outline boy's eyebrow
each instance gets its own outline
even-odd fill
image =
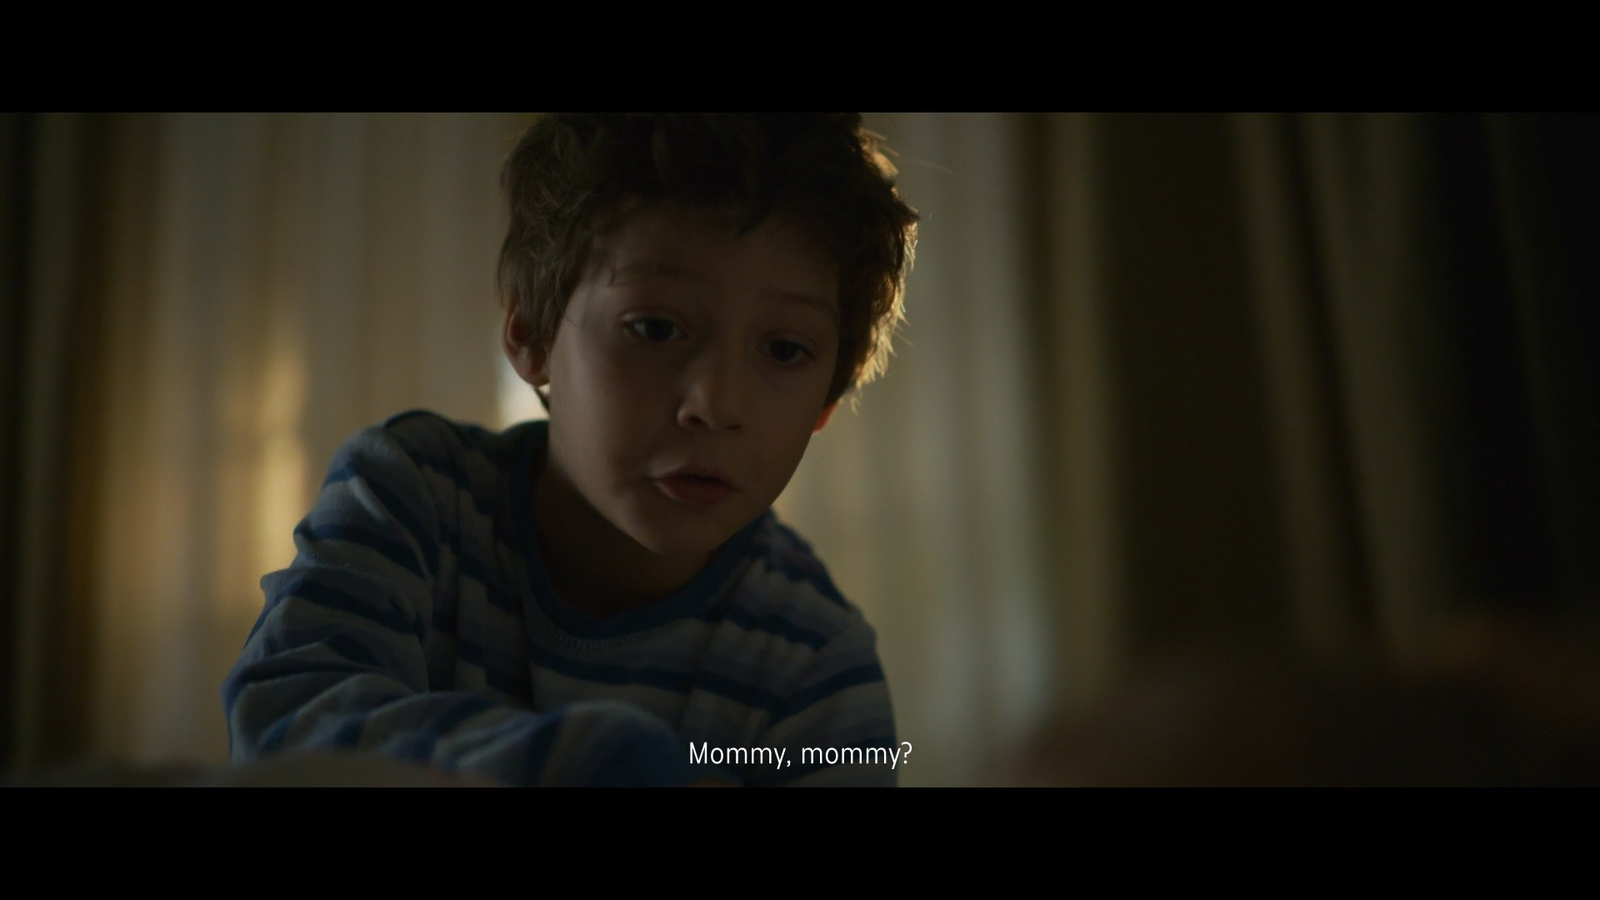
[[[775,296],[791,301],[811,306],[825,313],[831,318],[838,316],[837,306],[818,297],[808,294],[781,290],[773,292]]]
[[[704,273],[669,262],[655,259],[647,259],[616,266],[611,273],[610,283],[615,284],[629,277],[642,275],[651,276],[656,275],[692,281],[707,281],[711,279]],[[816,296],[807,293],[778,289],[770,292],[773,296],[815,307],[832,317],[838,314],[836,305]]]

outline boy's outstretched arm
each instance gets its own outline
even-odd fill
[[[481,692],[436,689],[454,671],[429,673],[429,645],[470,640],[454,633],[454,611],[442,612],[441,592],[455,589],[438,581],[441,557],[451,551],[440,538],[440,519],[418,464],[385,428],[367,429],[340,449],[316,506],[296,530],[297,557],[291,567],[263,578],[266,605],[222,691],[235,763],[293,750],[358,750],[484,776],[513,785],[677,785],[692,780],[683,744],[664,721],[637,707],[615,702],[579,702],[543,713],[522,709]]]

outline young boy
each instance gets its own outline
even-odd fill
[[[881,373],[898,318],[917,217],[894,193],[891,168],[855,116],[556,116],[543,117],[522,139],[504,169],[512,216],[500,263],[506,354],[545,404],[550,418],[493,433],[418,411],[355,435],[337,454],[316,505],[297,529],[293,566],[262,579],[267,604],[223,690],[235,762],[293,749],[360,749],[513,784],[684,784],[705,776],[746,784],[894,784],[898,746],[872,628],[839,594],[808,547],[769,510],[844,393]]]

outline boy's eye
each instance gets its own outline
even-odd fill
[[[636,336],[652,343],[664,343],[672,340],[681,333],[676,324],[671,319],[655,318],[644,318],[631,321],[627,325],[628,329]]]
[[[778,340],[770,343],[768,352],[775,360],[781,363],[791,363],[812,355],[803,346],[794,342]]]

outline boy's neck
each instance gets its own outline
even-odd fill
[[[550,584],[560,602],[583,615],[604,619],[647,606],[671,596],[704,568],[713,554],[685,558],[664,556],[647,549],[606,520],[576,490],[569,479],[548,458],[537,465],[532,499],[542,562]]]

